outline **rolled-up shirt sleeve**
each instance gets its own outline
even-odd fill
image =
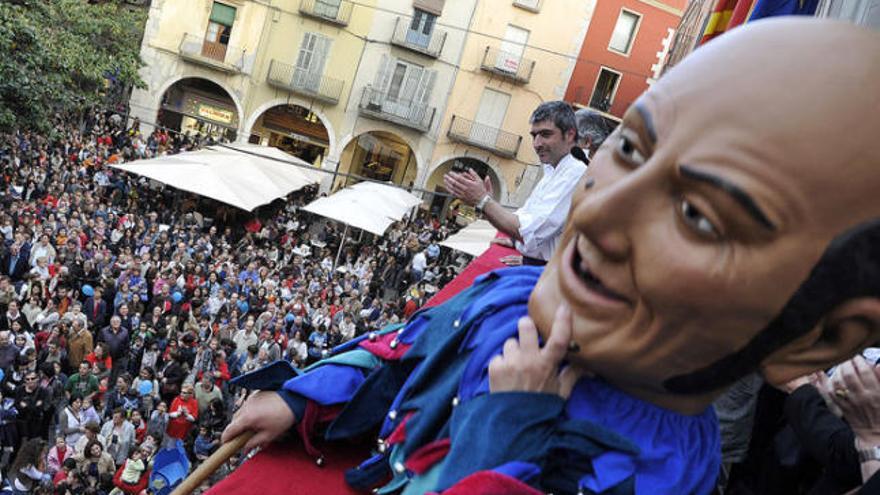
[[[546,260],[550,259],[563,229],[570,207],[573,190],[587,168],[573,157],[567,157],[551,175],[542,179],[522,208],[515,212],[520,224],[519,232],[523,241],[516,244],[517,249],[525,256]]]

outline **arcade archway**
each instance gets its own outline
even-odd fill
[[[235,141],[240,118],[235,102],[229,93],[218,84],[203,78],[184,78],[171,85],[163,94],[157,118],[158,124],[169,129],[180,132],[193,138],[202,137],[210,137],[218,140]]]
[[[285,104],[272,107],[265,111],[255,121],[250,131],[249,142],[276,147],[319,168],[323,159],[329,154],[330,142],[329,131],[325,124],[317,114],[302,106],[293,104]]]
[[[418,166],[415,154],[411,147],[401,138],[391,133],[383,131],[371,131],[362,134],[350,141],[343,151],[340,161],[339,172],[346,173],[380,181],[388,181],[408,187],[413,185],[416,179],[418,171]],[[344,187],[358,181],[353,178],[338,178],[335,183],[334,188]]]
[[[443,176],[450,171],[464,171],[469,169],[474,170],[483,180],[488,176],[492,185],[493,198],[497,201],[503,201],[503,181],[492,168],[484,162],[470,157],[458,157],[444,162],[435,168],[426,182],[425,189],[433,192],[425,196],[425,200],[432,214],[439,216],[445,216],[452,205],[459,202],[446,195],[447,191],[444,186]],[[468,215],[471,209],[465,205],[460,205],[460,213]]]

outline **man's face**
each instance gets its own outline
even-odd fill
[[[565,134],[550,120],[544,120],[532,124],[530,133],[533,139],[533,147],[541,163],[555,166],[564,157],[569,154],[571,149],[575,143],[575,131],[571,130]]]
[[[871,171],[866,135],[880,133],[878,119],[859,106],[871,106],[843,90],[830,91],[820,82],[811,82],[791,92],[791,65],[760,62],[760,45],[739,42],[751,49],[725,53],[725,66],[703,54],[670,73],[630,108],[619,127],[598,151],[586,175],[576,187],[566,231],[530,299],[530,314],[546,339],[557,308],[564,301],[571,309],[572,337],[581,349],[572,361],[628,390],[663,395],[663,380],[703,368],[740,349],[773,319],[808,275],[831,240],[840,233],[880,214],[880,204],[869,191],[877,186],[876,172]],[[718,98],[715,77],[727,80],[737,72],[754,74],[756,79],[729,90],[738,96]],[[843,131],[854,118],[867,129]],[[831,49],[817,45],[818,56],[833,58]],[[749,92],[748,83],[763,89]],[[835,135],[835,146],[824,146]]]
[[[88,376],[90,372],[90,368],[88,364],[89,363],[84,362],[80,364],[79,370],[79,374],[82,376]]]

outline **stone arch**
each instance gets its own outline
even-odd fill
[[[371,129],[365,129],[360,132],[347,135],[341,142],[339,161],[339,171],[345,172],[381,180],[390,180],[400,185],[407,186],[411,183],[415,186],[424,165],[412,140],[398,133],[383,127]],[[394,160],[393,156],[395,152],[401,158],[399,151],[405,146],[408,151],[405,162],[399,162],[395,163],[388,179],[367,173],[365,164],[370,153],[376,152],[374,164],[387,165]],[[373,147],[369,150],[359,145],[359,141],[366,135],[371,135],[377,140]],[[333,187],[338,187],[347,181],[340,178]],[[400,163],[404,163],[404,169],[399,169]],[[382,170],[381,166],[375,170]]]
[[[185,73],[184,75],[176,76],[170,78],[159,87],[162,88],[153,95],[153,107],[157,111],[161,109],[162,99],[167,91],[174,85],[186,79],[202,79],[215,84],[225,91],[236,107],[236,111],[239,118],[239,125],[243,121],[244,113],[243,107],[237,94],[224,80],[213,77],[206,76],[202,74],[195,74]]]
[[[419,181],[426,167],[425,159],[418,153],[418,139],[414,139],[406,133],[402,133],[391,127],[378,125],[368,125],[357,130],[357,132],[351,132],[342,137],[338,148],[340,161],[347,146],[362,135],[373,132],[385,132],[393,135],[398,139],[406,143],[412,152],[416,162],[415,186],[419,188]]]
[[[484,160],[474,156],[459,154],[448,154],[435,161],[428,169],[425,175],[423,183],[419,187],[426,187],[434,173],[442,166],[457,159],[465,159],[477,161],[487,166],[488,170],[496,177],[493,183],[498,185],[498,194],[496,199],[503,204],[507,204],[509,191],[505,177],[498,165],[491,160]]]
[[[307,101],[291,96],[286,98],[275,98],[267,101],[261,104],[249,115],[242,128],[242,133],[246,136],[250,135],[253,128],[257,121],[266,111],[277,106],[288,105],[296,105],[307,109],[316,115],[321,121],[327,131],[329,140],[329,147],[327,157],[337,158],[342,148],[337,148],[337,141],[335,130],[325,112],[316,105],[312,105]]]

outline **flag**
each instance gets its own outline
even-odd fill
[[[727,31],[746,22],[752,12],[754,5],[754,0],[738,0],[734,9],[730,20],[727,27]]]
[[[726,31],[729,22],[732,16],[737,0],[717,0],[716,6],[710,15],[702,38],[699,44],[703,44]]]
[[[813,16],[818,6],[818,0],[757,0],[752,13],[748,20],[752,21],[763,18],[786,15],[800,15]]]

